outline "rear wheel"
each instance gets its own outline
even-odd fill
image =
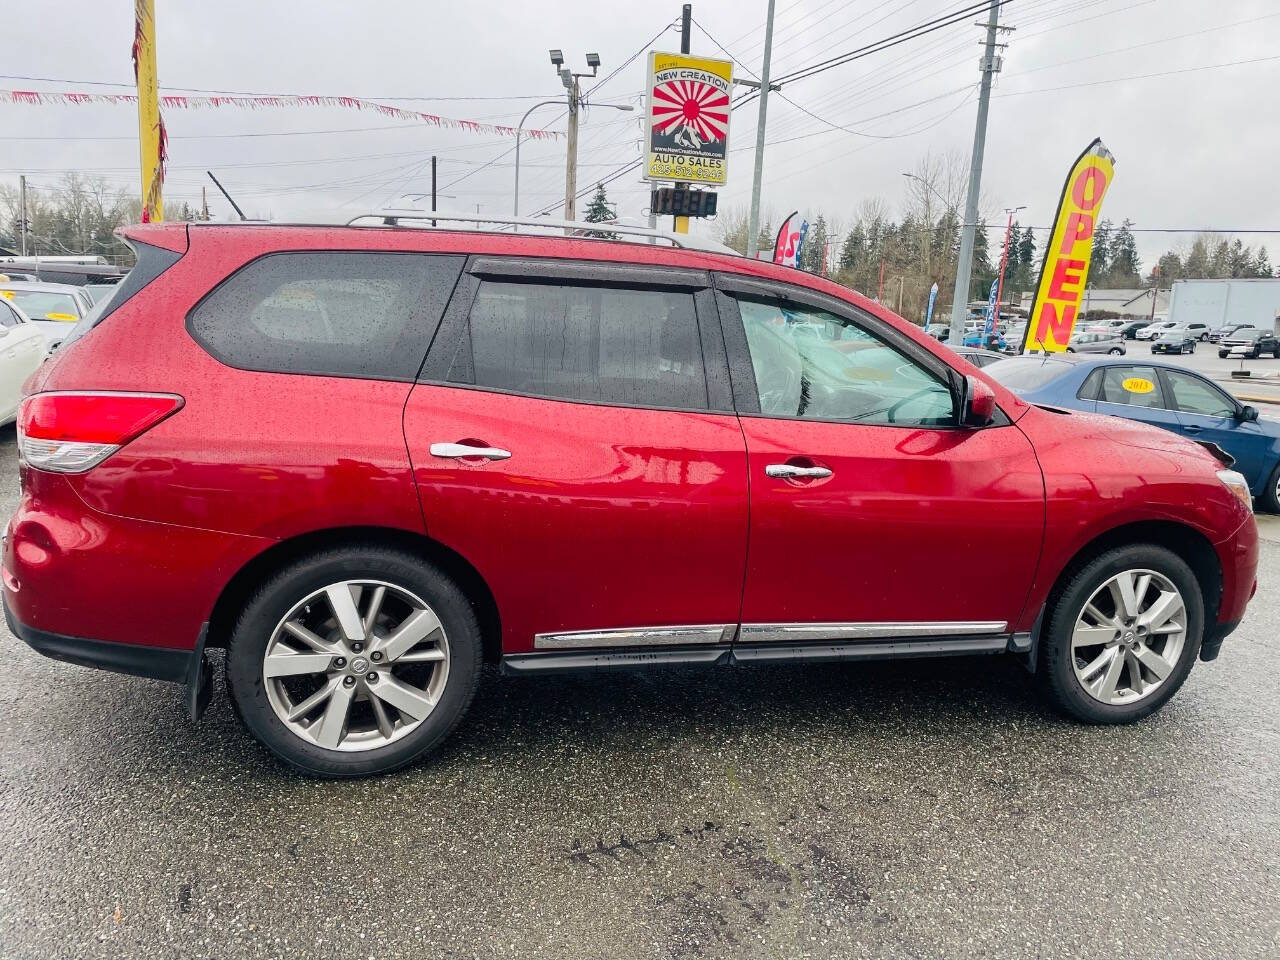
[[[432,749],[452,731],[472,701],[480,670],[481,639],[474,613],[464,594],[439,571],[411,554],[374,547],[351,547],[323,553],[286,568],[265,584],[242,612],[227,649],[227,682],[236,710],[250,731],[277,756],[305,773],[347,778],[386,772],[405,765]]]
[[[1071,716],[1086,723],[1117,724],[1138,721],[1160,708],[1179,688],[1192,668],[1201,644],[1204,612],[1199,584],[1187,564],[1169,550],[1153,545],[1137,545],[1109,550],[1074,572],[1056,599],[1043,638],[1039,678],[1053,704]]]
[[[1119,348],[1113,348],[1108,351],[1109,355],[1115,356],[1122,355],[1124,351]]]

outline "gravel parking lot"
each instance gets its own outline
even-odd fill
[[[198,727],[183,718],[177,687],[57,664],[0,630],[0,815],[0,955],[5,958],[554,957],[1275,957],[1280,951],[1280,686],[1272,658],[1280,623],[1280,519],[1266,517],[1259,596],[1217,663],[1199,665],[1179,696],[1160,714],[1130,729],[1083,728],[1043,709],[1017,663],[995,659],[545,679],[488,678],[468,719],[437,757],[391,777],[347,784],[303,780],[283,770],[239,728],[221,691]],[[18,494],[13,429],[0,430],[0,508],[7,517]]]

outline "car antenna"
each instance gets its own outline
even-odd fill
[[[241,209],[211,171],[206,171],[207,174],[218,189],[232,206],[242,222],[248,219]]]

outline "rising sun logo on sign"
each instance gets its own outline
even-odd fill
[[[730,98],[721,90],[705,82],[690,80],[674,80],[657,85],[653,91],[654,102],[653,111],[655,129],[665,133],[672,132],[673,127],[683,127],[675,132],[677,140],[696,137],[696,141],[687,144],[695,148],[706,142],[723,139],[727,133],[729,118],[728,106]]]

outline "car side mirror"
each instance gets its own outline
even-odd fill
[[[1257,408],[1250,405],[1244,405],[1239,410],[1237,416],[1241,422],[1256,422],[1259,417],[1259,412]]]
[[[996,408],[994,391],[984,380],[969,374],[964,379],[960,421],[963,426],[978,427],[989,425],[993,420]]]

